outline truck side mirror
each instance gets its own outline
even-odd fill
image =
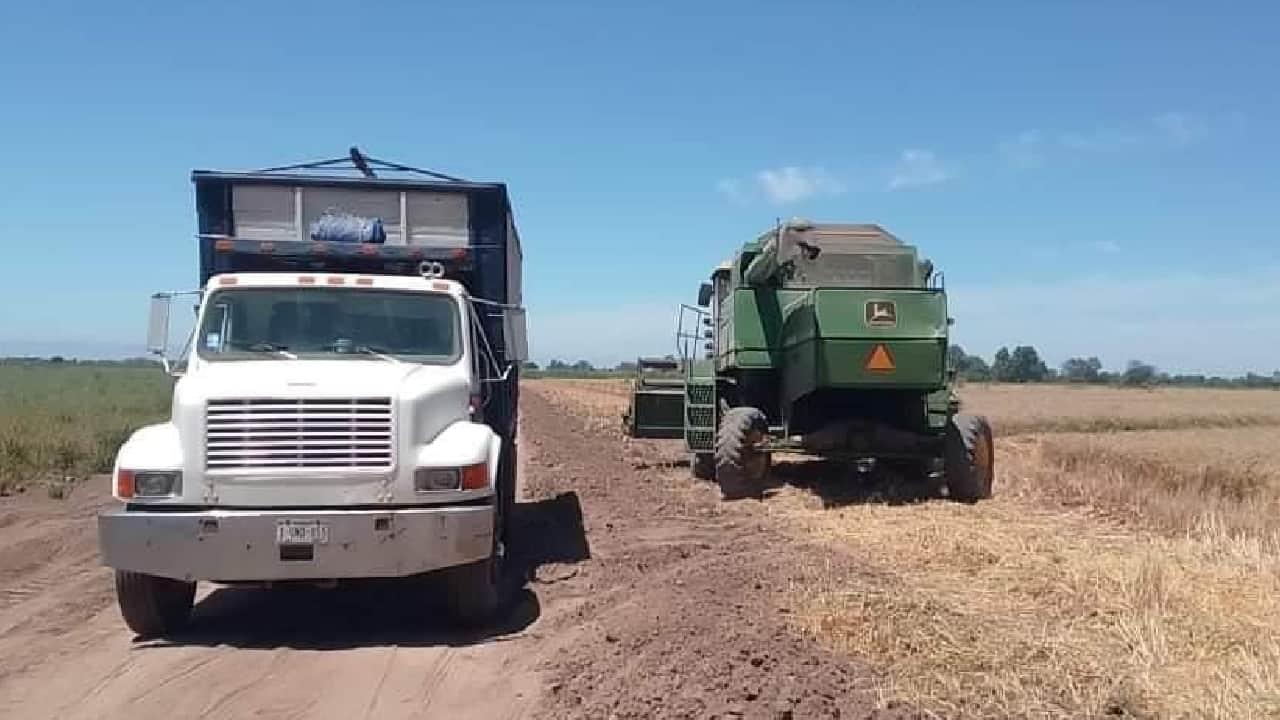
[[[700,285],[697,302],[700,307],[707,307],[710,303],[713,292],[712,284],[705,282]]]
[[[151,301],[147,345],[148,353],[163,356],[167,349],[171,296],[163,293],[157,293],[152,296]]]
[[[514,364],[521,364],[528,360],[528,351],[526,321],[524,308],[509,307],[504,309],[503,316],[504,345],[508,357],[508,361]]]

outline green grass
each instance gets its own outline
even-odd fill
[[[50,484],[51,494],[66,477],[81,478],[91,474],[110,471],[118,448],[137,427],[164,419],[169,411],[171,380],[157,368],[34,364],[30,365],[0,365],[0,494],[7,494],[28,486]]]

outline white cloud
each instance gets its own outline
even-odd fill
[[[948,168],[944,167],[932,151],[920,149],[906,149],[901,154],[891,173],[887,188],[893,190],[927,186],[944,182],[952,178],[953,174]]]
[[[1115,254],[1120,252],[1121,247],[1116,241],[1103,239],[1092,241],[1087,245],[1095,251],[1107,254]]]
[[[737,204],[746,204],[749,198],[741,180],[729,178],[718,181],[717,186],[718,191],[731,201]]]
[[[1203,139],[1208,133],[1208,129],[1205,123],[1197,118],[1178,112],[1168,112],[1157,116],[1152,120],[1152,124],[1161,135],[1168,141],[1177,146],[1185,146]]]
[[[755,177],[757,183],[768,199],[775,204],[791,204],[821,194],[839,194],[845,191],[844,185],[835,180],[821,167],[804,168],[793,166],[788,166],[779,169],[758,171]]]
[[[1087,132],[1065,132],[1058,135],[1057,144],[1063,148],[1074,151],[1083,152],[1113,152],[1136,146],[1144,142],[1144,135],[1127,130],[1110,128],[1103,128]]]
[[[734,204],[746,204],[754,200],[761,198],[775,205],[784,205],[797,203],[819,195],[838,195],[847,191],[847,186],[822,167],[785,166],[780,168],[757,171],[750,179],[728,178],[717,181],[717,190]]]
[[[1033,129],[1021,133],[1011,140],[1002,141],[998,147],[998,152],[1005,161],[1012,166],[1019,169],[1028,169],[1038,167],[1045,163],[1045,138],[1041,131]]]
[[[1026,130],[1011,138],[1000,141],[997,145],[997,153],[1009,167],[1022,170],[1045,166],[1054,156],[1063,157],[1117,153],[1144,149],[1181,148],[1201,141],[1209,136],[1209,126],[1204,120],[1191,114],[1171,111],[1160,114],[1143,121],[1085,131],[1065,130],[1049,134],[1037,129]]]

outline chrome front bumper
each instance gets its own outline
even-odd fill
[[[194,512],[110,510],[98,516],[100,550],[104,566],[182,580],[249,581],[407,576],[485,559],[492,552],[493,506],[490,505],[374,510],[207,510]],[[328,540],[304,546],[277,545],[277,525],[282,522],[317,522],[328,527]]]

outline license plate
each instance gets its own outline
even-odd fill
[[[282,521],[277,524],[277,543],[284,545],[300,545],[327,544],[329,540],[329,527],[322,523],[311,521]]]

